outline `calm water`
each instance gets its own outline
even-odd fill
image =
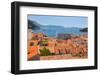
[[[55,37],[59,34],[70,34],[79,35],[86,34],[86,32],[82,32],[79,30],[83,28],[74,28],[76,27],[71,28],[67,28],[59,26],[43,26],[38,30],[33,30],[33,32],[37,33],[42,32],[48,36],[53,37]]]

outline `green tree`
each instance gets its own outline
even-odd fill
[[[46,56],[51,55],[50,51],[48,50],[50,49],[48,49],[44,47],[44,48],[40,50],[40,55],[42,56]]]

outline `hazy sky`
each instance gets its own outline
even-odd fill
[[[42,25],[54,25],[68,27],[81,27],[82,28],[87,27],[88,23],[88,18],[87,17],[73,16],[53,16],[39,15],[28,15],[28,19],[35,21]]]

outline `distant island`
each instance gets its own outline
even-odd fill
[[[88,32],[88,28],[84,28],[79,31],[83,32]]]

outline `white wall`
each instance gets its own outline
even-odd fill
[[[11,45],[10,47],[11,41],[10,36],[11,36],[10,32],[11,28],[11,5],[10,7],[11,2],[15,1],[13,0],[0,0],[0,76],[12,76],[14,75],[10,73],[10,59],[11,47],[10,49]],[[98,13],[100,13],[100,0],[20,0],[23,1],[38,2],[51,3],[66,4],[82,5],[85,5],[98,6]],[[99,76],[100,72],[100,58],[99,60],[99,64],[98,62],[99,65],[99,69],[97,70],[93,70],[77,71],[69,71],[65,72],[67,71],[63,72],[47,73],[34,74],[34,75],[35,76],[56,76],[54,75],[59,76],[63,76],[61,75],[66,76],[72,76],[74,75],[81,76],[79,75],[84,76],[90,75],[89,76],[91,75],[92,76],[92,75]],[[99,19],[100,21],[100,14],[98,14],[98,23],[99,21],[98,26],[98,28],[100,28],[99,23],[100,25]],[[100,47],[98,51],[99,55],[98,57],[100,57]],[[26,74],[26,76],[32,76],[33,74]],[[99,38],[98,42],[100,42],[100,35],[97,37],[99,37],[98,40]],[[100,33],[100,30],[99,31]]]

